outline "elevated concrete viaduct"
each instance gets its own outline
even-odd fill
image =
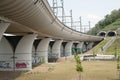
[[[48,59],[52,57],[57,58],[69,56],[73,55],[72,54],[72,48],[77,48],[81,50],[83,49],[84,51],[84,42],[94,42],[103,40],[103,38],[98,36],[94,36],[88,35],[81,33],[69,28],[60,22],[57,18],[53,13],[47,1],[48,0],[1,0],[0,3],[0,71],[4,71],[23,70],[31,70],[32,68],[32,63],[37,63],[44,62],[48,63]],[[4,34],[9,34],[9,36],[7,35]]]

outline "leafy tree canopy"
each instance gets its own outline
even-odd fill
[[[96,35],[97,33],[109,25],[113,23],[117,20],[120,19],[120,9],[116,10],[113,10],[111,13],[104,16],[104,19],[100,20],[95,26],[96,27],[92,28],[89,32],[88,30],[88,34]]]

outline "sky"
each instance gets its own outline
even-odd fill
[[[120,7],[120,0],[64,0],[64,5],[65,15],[70,15],[70,10],[72,10],[73,18],[74,21],[78,21],[80,16],[81,16],[82,20],[82,25],[88,25],[88,21],[92,22],[91,23],[91,27],[94,27],[96,23],[102,19],[104,19],[104,16],[111,13],[112,10],[117,9],[117,11]],[[49,2],[54,0],[48,0]],[[59,2],[61,0],[57,0],[59,4]]]

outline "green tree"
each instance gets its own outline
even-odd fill
[[[74,58],[76,62],[76,70],[79,74],[79,80],[82,80],[82,74],[83,70],[82,63],[79,56],[78,55],[77,51],[74,55]]]
[[[91,29],[93,30],[88,31],[88,34],[97,35],[95,34],[100,32],[98,31],[100,31],[104,28],[111,24],[120,18],[120,9],[116,10],[111,11],[111,13],[106,15],[105,17],[104,15],[104,19],[100,20],[95,26],[95,27]]]

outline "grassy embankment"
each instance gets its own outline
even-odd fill
[[[120,55],[120,38],[117,38],[111,46],[106,50],[106,54],[113,54],[114,56],[115,53]]]
[[[116,21],[111,24],[107,26],[103,29],[102,28],[103,31],[116,30],[119,28],[120,28],[120,19],[117,19]]]
[[[87,52],[85,53],[92,54],[94,53],[97,54],[101,48],[102,47],[112,38],[108,37],[106,38],[101,42],[97,45]]]

